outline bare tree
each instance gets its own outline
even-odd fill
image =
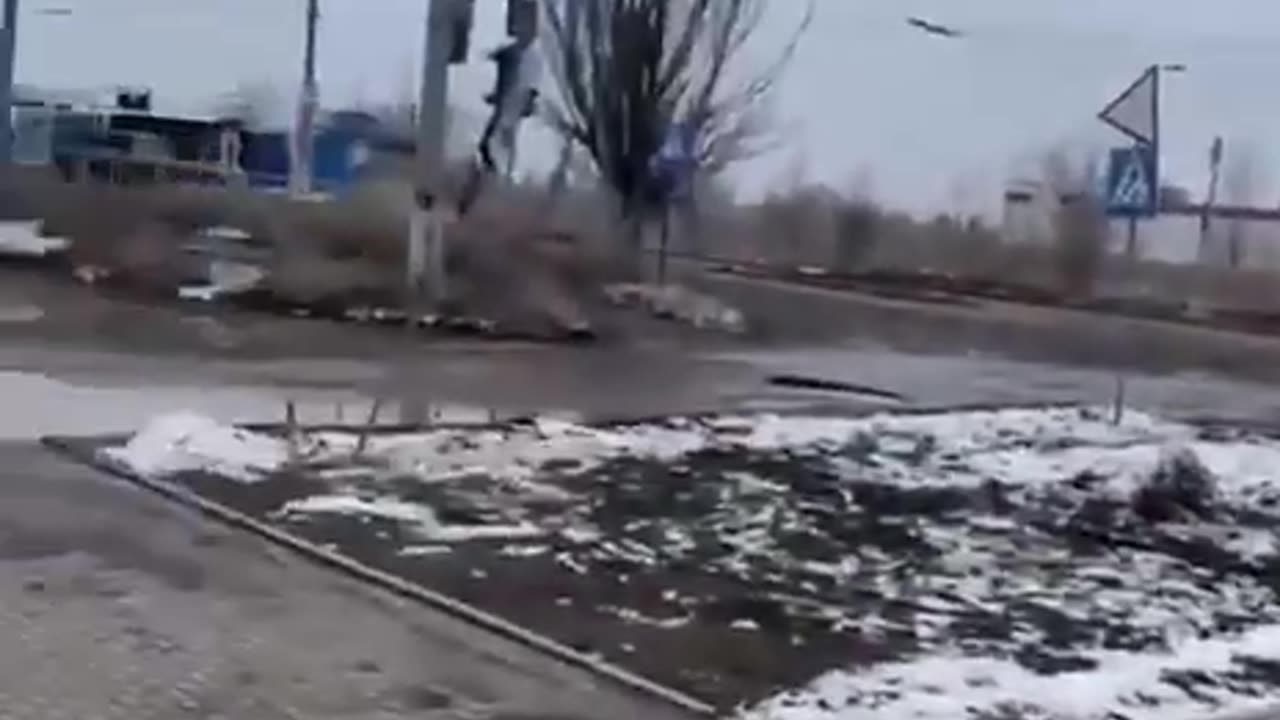
[[[1108,230],[1106,216],[1092,188],[1098,169],[1097,158],[1087,157],[1081,162],[1073,162],[1064,150],[1054,150],[1044,158],[1044,188],[1050,195],[1048,200],[1053,210],[1052,218],[1058,272],[1063,291],[1070,296],[1087,297],[1093,293],[1105,258]]]
[[[802,20],[775,60],[741,82],[734,82],[731,71],[764,20],[768,0],[547,0],[546,55],[557,92],[544,111],[552,127],[586,151],[601,179],[616,193],[623,217],[637,219],[653,202],[650,163],[674,123],[681,123],[692,135],[700,172],[711,174],[770,148],[765,119],[766,104],[812,17],[812,0]],[[639,241],[638,220],[633,241]]]

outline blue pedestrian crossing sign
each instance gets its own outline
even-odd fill
[[[698,168],[697,147],[697,130],[693,125],[682,123],[674,123],[668,130],[662,143],[650,161],[650,174],[651,190],[664,201],[673,201],[688,200],[692,191],[692,180]]]
[[[1152,145],[1144,143],[1122,148],[1114,148],[1110,151],[1106,187],[1106,206],[1108,215],[1123,217],[1150,217],[1156,215],[1158,208],[1158,181],[1155,149]]]

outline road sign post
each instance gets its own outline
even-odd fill
[[[1159,97],[1161,66],[1152,65],[1098,114],[1099,119],[1128,136],[1134,142],[1131,146],[1111,149],[1107,172],[1105,205],[1108,217],[1126,217],[1128,226],[1126,254],[1131,263],[1138,258],[1138,224],[1140,219],[1156,216],[1160,208],[1159,152],[1160,146]],[[1113,422],[1118,424],[1122,421],[1126,395],[1126,376],[1121,370],[1116,376],[1113,404]]]
[[[672,204],[689,200],[692,192],[693,178],[697,169],[696,145],[697,131],[691,124],[674,123],[669,127],[662,144],[651,159],[649,170],[653,199],[660,213],[661,231],[657,271],[657,283],[665,286],[670,233],[670,208]]]
[[[1098,116],[1100,120],[1129,137],[1133,142],[1132,147],[1116,148],[1110,152],[1107,181],[1106,208],[1110,216],[1136,219],[1155,216],[1159,210],[1159,186],[1160,119],[1159,113],[1160,65],[1150,65],[1140,77],[1103,108]]]

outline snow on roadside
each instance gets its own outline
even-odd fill
[[[244,482],[255,482],[284,467],[289,458],[289,448],[285,441],[219,423],[202,415],[182,412],[156,417],[140,430],[123,446],[103,449],[102,453],[107,459],[143,477],[156,478],[192,471],[206,471]]]
[[[1230,637],[1186,640],[1167,653],[1139,655],[1115,652],[1096,656],[1097,666],[1089,670],[1048,675],[1034,674],[1012,661],[989,658],[935,655],[904,663],[889,664],[855,672],[836,671],[823,676],[804,690],[783,694],[739,716],[740,720],[843,720],[847,718],[875,717],[896,720],[959,720],[977,717],[1004,717],[1031,720],[1204,720],[1208,705],[1218,713],[1237,713],[1263,707],[1272,685],[1259,677],[1250,678],[1249,667],[1280,663],[1280,625],[1267,625]]]
[[[41,258],[66,252],[71,246],[70,239],[58,237],[42,237],[40,233],[41,221],[0,221],[0,257]]]
[[[688,455],[714,448],[777,452],[835,452],[851,445],[867,444],[868,451],[899,458],[917,455],[925,470],[935,465],[937,482],[977,484],[994,478],[1018,485],[1034,486],[1090,472],[1106,477],[1115,493],[1127,492],[1152,469],[1162,453],[1173,447],[1189,447],[1215,475],[1231,479],[1228,492],[1252,497],[1275,490],[1270,469],[1280,466],[1280,446],[1248,439],[1225,442],[1199,441],[1192,427],[1129,411],[1120,425],[1113,425],[1104,413],[1088,409],[1060,408],[1052,409],[1016,409],[913,415],[882,414],[853,418],[770,415],[713,417],[606,427],[594,427],[548,418],[500,428],[449,428],[368,437],[364,458],[427,482],[447,481],[470,475],[482,475],[502,480],[531,481],[550,468],[559,473],[580,473],[620,457],[672,462]],[[256,439],[232,428],[181,415],[156,417],[129,445],[150,449],[155,443],[143,435],[156,435],[164,445],[173,433],[183,437],[182,447],[197,447],[207,467],[245,465],[245,452],[263,461],[262,448],[285,445],[266,438]],[[335,456],[351,455],[360,440],[354,432],[311,433],[307,439]],[[163,473],[165,468],[152,457],[138,460],[146,474]],[[193,460],[174,460],[184,471]],[[863,475],[876,476],[876,468],[863,468]],[[256,464],[268,472],[279,464]],[[244,438],[239,445],[226,441],[230,437]],[[913,473],[912,483],[919,483],[921,473]],[[895,464],[886,473],[901,473]]]
[[[861,418],[811,417],[767,414],[700,418],[675,418],[659,423],[596,427],[543,418],[527,425],[496,429],[443,429],[370,438],[368,454],[425,480],[447,480],[463,474],[487,474],[512,479],[531,478],[551,462],[567,471],[580,472],[620,457],[673,461],[693,453],[717,447],[768,452],[839,449],[863,437],[912,446],[919,441],[961,455],[1027,447],[1038,450],[1076,445],[1118,447],[1146,443],[1153,446],[1194,437],[1194,429],[1136,412],[1127,413],[1123,424],[1113,426],[1101,412],[1065,408],[1055,409],[1002,410],[914,415],[879,414]],[[322,433],[315,438],[333,448],[353,448],[357,438],[351,433]]]
[[[369,498],[346,495],[310,496],[287,503],[278,513],[284,516],[306,514],[330,514],[380,518],[403,524],[423,542],[449,544],[477,540],[524,540],[542,536],[546,531],[528,523],[471,525],[446,524],[441,521],[435,511],[428,505],[383,497]]]
[[[266,276],[266,272],[254,264],[219,260],[215,260],[210,263],[207,283],[178,287],[178,295],[180,299],[210,302],[223,297],[246,293],[259,287]]]

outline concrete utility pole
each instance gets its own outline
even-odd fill
[[[307,8],[303,75],[294,140],[294,160],[291,166],[290,188],[295,197],[311,193],[313,179],[315,120],[319,99],[319,93],[316,75],[316,36],[320,16],[318,0],[308,0]]]
[[[17,21],[19,0],[4,0],[3,19],[3,28],[0,32],[0,165],[7,169],[12,162],[14,141],[13,128],[14,82],[17,36]]]
[[[437,304],[447,300],[448,290],[445,266],[446,254],[443,211],[445,206],[440,197],[443,182],[447,123],[449,64],[458,61],[459,50],[467,44],[473,8],[473,0],[429,0],[425,31],[423,62],[417,116],[414,203],[410,219],[407,255],[407,304],[411,314],[411,327],[416,320],[424,294]]]

